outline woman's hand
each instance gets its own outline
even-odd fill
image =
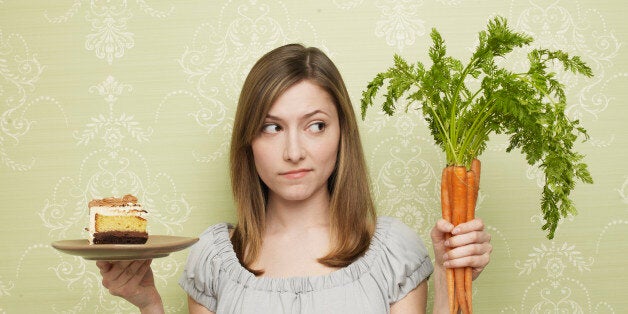
[[[150,265],[153,260],[137,260],[133,261],[117,261],[113,262],[105,261],[97,261],[96,266],[98,267],[103,278],[102,283],[105,288],[107,288],[112,295],[122,297],[140,309],[142,313],[163,313],[163,307],[161,298],[155,286],[153,274]]]
[[[475,219],[465,223],[460,224],[454,228],[452,224],[442,219],[440,219],[432,229],[431,234],[437,267],[450,268],[466,267],[468,266],[472,268],[474,281],[478,277],[490,261],[490,254],[492,251],[492,246],[490,243],[491,236],[484,229],[484,225],[482,219]],[[449,232],[453,235],[447,240],[446,236]]]

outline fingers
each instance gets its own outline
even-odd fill
[[[443,219],[439,219],[436,223],[431,232],[431,236],[433,240],[445,238],[445,234],[450,233],[455,236],[475,231],[484,231],[484,224],[482,220],[478,218],[472,220],[458,225],[454,227],[451,223]]]
[[[110,264],[110,265],[109,269],[105,271],[104,269],[100,268],[101,275],[103,275],[103,279],[106,279],[107,282],[112,282],[118,280],[118,279],[132,263],[136,262],[134,261],[117,261],[115,262],[106,262]]]
[[[111,265],[107,271],[107,266],[102,263],[97,262],[97,264],[103,277],[102,283],[104,287],[106,287],[112,295],[117,296],[127,297],[134,294],[137,290],[142,279],[146,273],[150,268],[150,260],[137,260],[133,261],[106,262]]]
[[[490,243],[491,239],[491,235],[484,230],[484,222],[480,219],[475,219],[457,226],[452,231],[453,236],[446,240],[443,244],[450,249],[443,253],[443,265],[448,268],[469,267],[473,267],[474,279],[486,266],[490,260],[490,255],[493,248]]]
[[[110,270],[113,265],[114,264],[108,261],[98,261],[97,260],[96,265],[100,270],[101,275],[102,274],[107,272]]]
[[[473,231],[480,231],[484,230],[484,225],[483,221],[479,218],[477,218],[472,220],[458,225],[451,231],[452,235],[457,235],[470,232]]]
[[[125,285],[126,286],[131,287],[135,287],[139,286],[147,271],[150,270],[150,266],[151,260],[145,260],[139,265],[137,269],[134,273],[133,275]]]
[[[445,246],[452,248],[458,247],[471,244],[478,243],[489,243],[491,240],[491,235],[483,231],[473,231],[461,234],[450,237],[446,242],[445,240]]]
[[[460,258],[448,260],[443,263],[446,268],[457,268],[472,267],[472,278],[475,280],[480,274],[488,264],[490,261],[490,253],[487,252],[481,255],[468,256]]]
[[[471,266],[475,267],[482,266],[477,262],[488,261],[481,256],[489,256],[492,251],[492,245],[489,243],[479,243],[477,244],[471,244],[460,247],[455,248],[448,251],[444,254],[443,259],[450,264],[455,260],[455,265],[460,267],[460,263],[470,262],[462,266]],[[483,258],[473,259],[475,257],[481,257]]]

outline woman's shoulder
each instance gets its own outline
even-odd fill
[[[386,254],[401,254],[401,256],[407,256],[418,261],[428,258],[428,251],[423,241],[417,232],[409,226],[396,218],[388,216],[380,216],[378,219],[376,232],[374,238],[374,244],[383,247]]]
[[[199,236],[199,240],[191,248],[188,257],[188,262],[201,259],[205,260],[223,256],[223,255],[228,254],[232,251],[232,246],[230,240],[230,231],[233,228],[231,224],[225,222],[221,222],[210,226],[203,231]]]
[[[377,219],[377,228],[380,234],[384,235],[386,238],[401,239],[408,239],[415,238],[420,240],[419,235],[411,227],[404,223],[400,220],[394,217],[388,216],[379,216]]]
[[[433,271],[433,267],[426,247],[420,237],[412,228],[396,218],[384,216],[378,217],[377,228],[372,245],[376,247],[379,252],[378,258],[374,259],[373,269],[378,275],[379,280],[387,290],[388,302],[393,303],[399,300],[430,276]]]
[[[179,280],[179,284],[193,299],[202,304],[209,309],[215,310],[217,302],[216,295],[216,289],[220,286],[221,278],[225,274],[221,271],[225,266],[225,262],[235,258],[229,236],[230,224],[226,223],[219,223],[206,228],[199,236],[199,240],[190,248],[184,270]]]
[[[231,229],[233,229],[233,225],[227,222],[220,222],[207,227],[199,236],[199,238],[210,238],[222,236],[226,233],[228,236]]]

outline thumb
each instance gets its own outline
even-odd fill
[[[436,224],[432,229],[431,234],[430,234],[433,242],[441,242],[445,240],[446,234],[448,234],[453,230],[454,226],[449,222],[443,219],[439,219],[436,223]]]

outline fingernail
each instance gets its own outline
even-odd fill
[[[448,240],[447,239],[444,243],[445,246],[449,246],[450,245],[450,241]]]
[[[460,228],[456,228],[452,230],[452,233],[458,234],[456,233],[460,232]]]
[[[443,263],[444,268],[445,267],[449,267],[450,265],[450,263],[446,261]]]
[[[443,260],[447,260],[448,258],[447,254],[444,254],[443,256]]]

